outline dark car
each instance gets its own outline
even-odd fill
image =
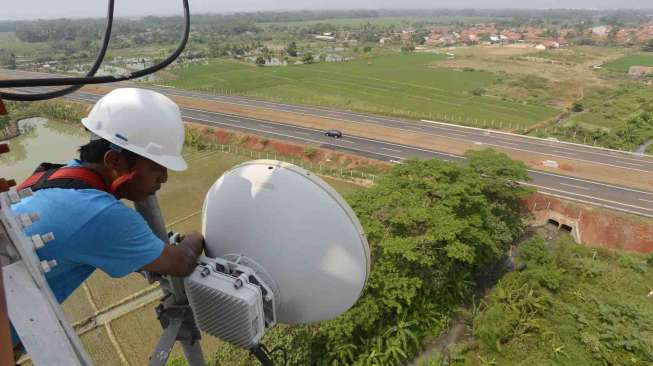
[[[329,130],[325,132],[325,134],[326,136],[336,138],[341,138],[343,137],[343,133],[341,131],[337,130]]]

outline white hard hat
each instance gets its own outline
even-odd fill
[[[82,119],[83,125],[94,134],[106,140],[119,147],[151,160],[173,171],[184,171],[188,166],[181,155],[185,134],[184,127],[179,108],[172,100],[161,94],[150,90],[133,88],[120,88],[112,91],[100,99],[94,106],[87,118]]]

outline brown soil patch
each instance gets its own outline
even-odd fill
[[[214,137],[217,142],[221,144],[230,144],[233,136],[233,134],[223,130],[215,130],[214,133]]]

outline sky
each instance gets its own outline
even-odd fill
[[[212,0],[189,0],[191,13],[226,13],[242,11],[256,11],[314,9],[381,9],[440,8],[536,8],[544,9],[551,8],[580,8],[603,9],[626,8],[653,8],[653,2],[649,0],[488,0],[321,0],[240,0],[234,1]],[[11,20],[70,17],[103,17],[106,12],[107,0],[0,0],[0,20]],[[116,0],[116,16],[166,15],[173,14],[181,14],[181,0]]]

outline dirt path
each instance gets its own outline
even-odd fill
[[[73,324],[73,326],[79,336],[94,329],[108,324],[112,321],[140,308],[158,300],[163,296],[162,290],[157,286],[151,286],[126,298],[121,301],[106,308],[98,311],[93,316]]]
[[[439,355],[446,359],[449,357],[448,347],[453,344],[460,343],[460,341],[469,338],[468,330],[465,323],[466,321],[462,316],[458,316],[453,321],[449,329],[444,333],[426,345],[426,349],[423,353],[407,365],[410,366],[415,366],[428,365],[428,361],[437,355]]]

